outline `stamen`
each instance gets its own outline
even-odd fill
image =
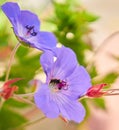
[[[65,81],[61,81],[58,85],[59,90],[60,89],[67,90],[68,88],[68,87]]]
[[[62,81],[58,79],[51,79],[50,84],[50,86],[53,86],[53,89],[58,90],[63,90],[61,89],[66,90],[68,89],[68,86],[66,82],[64,81]]]
[[[27,31],[26,35],[30,35],[29,34],[33,36],[36,36],[37,34],[38,33],[34,31],[34,26],[25,25],[27,26],[24,27],[28,30]]]

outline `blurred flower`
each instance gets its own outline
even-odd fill
[[[17,3],[9,2],[4,3],[1,7],[3,11],[9,19],[13,26],[13,29],[16,36],[20,42],[26,45],[42,50],[50,49],[56,46],[57,41],[54,35],[50,32],[39,31],[40,26],[40,22],[37,16],[31,12],[29,11],[24,10],[20,10],[20,9]]]
[[[18,90],[18,87],[16,86],[12,86],[11,88],[11,84],[12,84],[22,79],[20,78],[14,78],[16,79],[9,80],[6,82],[4,84],[2,88],[0,88],[0,96],[4,98],[6,100],[10,98],[14,93],[14,92]]]
[[[78,123],[82,121],[85,115],[85,110],[81,103],[77,101],[81,96],[85,95],[85,94],[91,85],[90,81],[90,77],[84,67],[78,65],[78,63],[76,57],[74,53],[71,49],[63,47],[61,48],[56,48],[54,52],[55,53],[48,51],[41,55],[40,63],[41,63],[44,70],[46,74],[46,83],[42,84],[37,91],[34,96],[35,102],[39,109],[41,109],[48,118],[55,118],[59,116],[60,114],[66,119],[70,121],[74,121]]]

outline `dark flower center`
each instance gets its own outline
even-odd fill
[[[50,84],[50,86],[53,86],[53,89],[58,90],[63,90],[61,89],[66,90],[68,89],[68,86],[66,82],[62,80],[62,81],[58,79],[51,79]]]
[[[25,35],[29,35],[29,34],[33,36],[36,36],[37,34],[38,33],[34,31],[34,26],[32,26],[26,25],[25,27],[27,30],[27,34]]]

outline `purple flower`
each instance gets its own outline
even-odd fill
[[[56,53],[54,55],[53,52],[48,51],[41,55],[41,57],[40,61],[44,70],[46,74],[46,83],[42,84],[37,91],[34,96],[35,102],[38,108],[42,110],[45,115],[49,118],[54,118],[59,116],[60,114],[65,118],[70,121],[70,120],[74,121],[78,123],[82,121],[85,115],[85,110],[81,103],[77,101],[81,96],[85,95],[85,94],[90,87],[91,85],[90,81],[90,77],[84,67],[78,65],[78,63],[76,57],[74,53],[71,49],[63,47],[61,48],[56,48],[54,52]]]
[[[10,21],[12,23],[14,32],[19,41],[24,44],[38,49],[43,50],[50,49],[56,46],[57,41],[55,37],[52,33],[49,32],[39,31],[40,26],[40,22],[37,16],[31,12],[29,11],[24,10],[20,10],[20,9],[17,3],[8,2],[4,4],[1,7],[3,11],[6,15]]]

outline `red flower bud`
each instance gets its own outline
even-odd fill
[[[95,85],[89,88],[86,94],[88,97],[100,97],[107,93],[107,92],[102,90],[103,87],[107,85],[108,84],[97,84],[99,85]]]
[[[16,79],[9,80],[6,82],[4,84],[1,90],[0,96],[4,98],[6,100],[10,98],[14,93],[14,92],[18,90],[18,87],[16,86],[12,86],[10,85],[20,80],[22,79],[20,78],[14,78]]]

